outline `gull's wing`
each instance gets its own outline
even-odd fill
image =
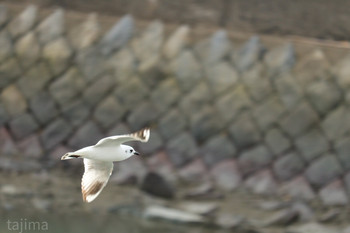
[[[86,202],[90,202],[94,200],[100,193],[103,189],[107,183],[112,172],[113,168],[113,162],[107,162],[88,159],[84,158],[84,163],[85,171],[82,180],[81,184],[83,200]]]
[[[144,128],[146,129],[143,129],[134,133],[122,135],[112,136],[101,139],[95,146],[98,146],[119,145],[125,142],[130,141],[137,141],[146,142],[149,140],[150,134],[150,129],[148,128]]]

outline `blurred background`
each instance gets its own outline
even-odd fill
[[[348,207],[350,186],[350,127],[347,123],[350,116],[349,104],[350,70],[348,15],[349,3],[342,1],[246,1],[234,0],[212,1],[170,1],[166,0],[130,1],[115,0],[89,1],[73,0],[29,1],[0,1],[0,226],[1,232],[170,232],[350,232]],[[94,144],[103,137],[133,132],[151,126],[151,137],[148,143],[130,143],[142,155],[116,164],[108,184],[97,199],[90,204],[82,203],[80,182],[84,167],[80,159],[61,161],[61,155]]]

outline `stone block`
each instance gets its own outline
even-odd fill
[[[287,195],[295,199],[307,200],[311,200],[315,198],[315,194],[308,182],[303,176],[298,176],[292,180],[282,185],[280,189],[281,194]]]
[[[87,87],[84,91],[83,96],[83,98],[87,104],[91,107],[95,106],[99,101],[101,101],[114,86],[114,81],[111,76],[107,75],[100,78],[95,82]]]
[[[158,126],[160,134],[167,140],[177,136],[178,134],[184,130],[187,124],[186,118],[185,118],[184,114],[181,114],[177,109],[173,109],[163,117],[160,120]]]
[[[230,141],[226,136],[220,135],[218,135],[211,138],[201,147],[200,151],[200,155],[207,166],[208,165],[209,167],[223,160],[232,158],[236,156],[236,149],[232,141]]]
[[[93,115],[94,118],[97,122],[103,129],[107,129],[111,127],[114,123],[118,121],[123,117],[125,113],[125,109],[116,99],[112,94],[100,102],[98,106],[95,109]]]
[[[92,121],[88,121],[77,130],[69,140],[68,143],[69,146],[75,149],[77,149],[88,146],[93,145],[95,145],[103,136],[103,135],[97,125]]]
[[[22,73],[22,71],[19,63],[17,59],[15,58],[11,58],[9,59],[8,59],[0,65],[0,74],[2,78],[0,80],[0,87],[3,88],[4,88],[17,79]]]
[[[1,102],[0,104],[0,127],[8,121],[9,119],[8,113],[6,111],[3,104]]]
[[[39,39],[41,44],[45,44],[57,38],[63,34],[64,32],[64,11],[61,9],[57,9],[50,15],[43,20],[36,29]]]
[[[42,132],[40,136],[40,140],[41,140],[43,146],[46,150],[54,148],[57,145],[63,141],[69,136],[72,131],[72,129],[69,123],[64,120],[60,118],[58,118],[58,119],[49,124]]]
[[[273,168],[274,172],[279,179],[282,180],[287,180],[293,177],[302,172],[304,167],[304,163],[303,161],[298,154],[291,152],[280,158],[274,163]]]
[[[194,160],[178,170],[178,175],[181,180],[190,183],[197,184],[197,183],[208,179],[208,174],[207,169],[204,163],[201,159],[194,159]]]
[[[328,183],[337,177],[342,174],[343,170],[340,165],[335,155],[329,154],[331,155],[326,155],[314,161],[307,169],[305,173],[306,177],[310,183],[311,184],[317,187],[321,187]]]
[[[149,141],[146,143],[142,143],[138,145],[138,148],[141,153],[145,155],[151,155],[153,154],[163,146],[163,141],[161,136],[159,135],[158,130],[154,129],[152,129],[151,135]]]
[[[1,4],[3,5],[0,5],[0,25],[3,26],[9,19],[9,13],[8,9],[5,5]]]
[[[156,89],[152,91],[151,96],[151,98],[154,104],[159,110],[161,112],[167,111],[170,106],[176,102],[179,98],[181,94],[178,86],[176,80],[172,78],[168,78],[159,84],[159,85]]]
[[[306,161],[310,161],[312,160],[329,149],[330,145],[321,131],[321,130],[320,130],[316,128],[312,129],[304,135],[300,137],[296,140],[296,145],[303,157]]]
[[[276,47],[269,51],[267,53],[264,57],[264,61],[268,68],[269,68],[269,72],[273,75],[284,72],[289,70],[294,66],[295,62],[295,53],[294,46],[289,43]]]
[[[285,109],[281,102],[279,98],[275,96],[273,96],[262,103],[255,107],[254,108],[252,113],[259,127],[264,131],[270,127],[277,122],[283,113],[284,113]]]
[[[228,128],[230,134],[233,138],[236,145],[239,149],[243,149],[247,147],[251,146],[259,142],[261,139],[260,133],[250,114],[247,112],[243,112],[238,116],[236,121]]]
[[[39,59],[40,53],[40,47],[35,36],[34,32],[29,32],[24,36],[20,38],[15,47],[15,51],[18,57],[23,68],[26,69],[30,67]]]
[[[145,84],[149,87],[152,88],[159,84],[162,80],[166,79],[167,75],[167,74],[164,73],[164,67],[163,69],[164,63],[163,58],[161,58],[159,54],[155,54],[155,55],[145,60],[137,67],[137,71],[141,78],[144,84]]]
[[[107,134],[109,135],[107,136],[120,135],[125,134],[129,134],[130,132],[130,130],[127,125],[123,123],[120,123],[118,124],[110,130],[109,131]],[[132,143],[131,141],[130,143]]]
[[[198,149],[196,143],[193,138],[189,133],[185,132],[168,142],[166,146],[166,150],[170,160],[174,165],[175,167],[179,167],[184,165],[188,162],[194,159],[198,152]]]
[[[118,85],[118,86],[115,92],[114,92],[117,97],[122,105],[128,110],[132,109],[137,105],[143,102],[146,95],[148,95],[148,89],[141,81],[138,77],[132,77],[134,78],[130,79],[125,83]]]
[[[80,99],[75,101],[69,103],[69,104],[63,106],[62,113],[63,118],[69,122],[73,127],[78,126],[85,120],[89,117],[90,113],[89,107],[87,105],[83,100]]]
[[[34,134],[22,140],[17,144],[19,149],[20,150],[22,155],[26,156],[26,158],[33,158],[37,159],[41,157],[43,153],[43,150],[40,144],[40,142],[38,136]]]
[[[334,69],[336,76],[337,81],[340,87],[344,87],[346,88],[350,87],[350,80],[349,76],[350,72],[349,66],[350,62],[350,56],[347,56],[341,60],[336,64]]]
[[[19,151],[18,150],[9,132],[5,127],[1,127],[0,130],[0,151],[2,155],[17,155]],[[1,14],[1,6],[0,8],[0,16]]]
[[[38,121],[42,124],[44,124],[48,122],[58,115],[58,110],[54,101],[50,95],[46,92],[42,92],[40,93],[39,93],[30,100],[30,109],[32,110],[33,114]]]
[[[185,25],[182,25],[176,29],[169,37],[169,38],[165,43],[163,49],[163,53],[166,58],[171,59],[175,58],[178,55],[188,42],[188,39],[190,30],[189,26]]]
[[[319,120],[317,115],[315,111],[310,107],[310,105],[304,102],[304,103],[299,104],[292,112],[283,119],[282,118],[281,125],[282,127],[290,136],[295,137],[299,136],[306,131],[313,125],[317,123],[318,123]]]
[[[335,146],[335,150],[338,158],[343,167],[347,170],[350,169],[350,158],[349,154],[350,148],[350,139],[349,137],[345,137],[336,142]]]
[[[127,119],[128,124],[129,124],[131,129],[134,130],[138,130],[142,128],[150,126],[157,118],[159,114],[155,106],[151,103],[147,101],[143,101],[145,102],[138,106],[134,107],[132,112],[130,114]]]
[[[208,86],[205,82],[201,82],[198,84],[188,93],[184,97],[180,98],[180,102],[179,106],[181,111],[189,116],[190,116],[200,111],[205,107],[206,107],[211,99],[210,91]]]
[[[208,83],[215,94],[218,95],[222,93],[230,88],[235,85],[238,81],[238,74],[234,67],[229,64],[229,63],[225,62],[221,62],[208,67],[207,66],[206,72],[208,80]]]
[[[11,22],[8,27],[9,30],[13,38],[14,37],[15,38],[25,33],[33,28],[37,21],[37,11],[38,11],[37,7],[33,5],[29,5],[14,19]]]
[[[279,78],[275,80],[275,84],[277,88],[280,97],[283,103],[286,108],[291,109],[297,105],[299,103],[303,96],[302,89],[298,84],[295,77],[290,73],[286,73],[288,74],[283,75]]]
[[[13,45],[10,36],[6,30],[2,30],[0,33],[0,62],[2,62],[6,59],[10,57],[13,53]]]
[[[291,143],[290,141],[283,133],[279,128],[274,128],[270,130],[269,130],[266,135],[265,137],[265,141],[268,146],[274,155],[274,156],[278,156],[280,155],[291,147]]]
[[[341,99],[341,93],[334,83],[327,81],[318,81],[309,86],[307,90],[307,95],[310,100],[311,103],[315,108],[319,114],[324,115],[326,114],[333,108],[338,104]]]
[[[124,84],[128,82],[130,78],[134,76],[137,67],[136,63],[136,59],[134,55],[131,50],[127,47],[124,47],[119,51],[108,59],[106,63],[107,69],[108,69],[114,72],[114,77],[118,85],[119,84]],[[143,73],[141,70],[139,73]]]
[[[18,116],[22,114],[26,111],[27,107],[27,103],[25,98],[23,96],[19,89],[18,89],[16,85],[10,85],[3,90],[1,94],[1,100],[6,111],[10,117],[14,117]]]
[[[239,158],[238,159],[238,163],[242,172],[245,174],[251,173],[265,166],[270,163],[273,158],[272,154],[267,148],[265,145],[258,145],[241,153]]]
[[[159,151],[150,157],[147,161],[147,166],[150,172],[156,172],[161,175],[169,182],[174,185],[176,185],[177,178],[176,175],[175,171],[171,162],[169,159],[167,154],[163,151]]]
[[[350,127],[348,124],[344,124],[349,118],[350,117],[350,113],[349,109],[344,106],[340,106],[328,114],[327,114],[326,118],[322,121],[322,128],[326,135],[329,140],[333,141],[341,137],[347,132],[349,131]]]
[[[248,178],[245,182],[245,186],[249,189],[254,193],[258,194],[271,195],[276,193],[277,191],[277,184],[273,177],[273,176],[270,170],[263,170],[259,172]]]
[[[226,191],[232,191],[240,186],[242,179],[238,166],[235,160],[229,159],[231,160],[224,160],[218,163],[212,168],[210,172],[214,180],[214,181],[218,187]]]
[[[209,40],[209,44],[208,49],[206,56],[204,60],[205,63],[212,64],[216,63],[228,56],[232,48],[232,44],[230,41],[226,31],[221,29],[219,30],[218,30],[213,34]]]
[[[344,206],[348,204],[348,198],[343,185],[341,181],[340,180],[336,180],[326,186],[320,190],[319,194],[322,201],[326,206]]]
[[[343,178],[343,181],[346,188],[349,193],[350,189],[350,174],[348,171],[348,174],[347,172]]]
[[[108,67],[109,61],[106,61],[106,60],[102,55],[98,49],[99,48],[93,47],[91,47],[81,51],[76,55],[75,60],[85,79],[88,83],[95,81],[98,77],[102,76],[105,71],[105,68]]]
[[[17,117],[11,120],[9,124],[10,128],[10,129],[12,133],[16,139],[21,139],[29,135],[39,128],[39,125],[31,115],[27,113],[24,113],[24,114]]]

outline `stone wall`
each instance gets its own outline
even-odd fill
[[[195,41],[191,40],[191,29],[185,25],[179,27],[169,35],[165,35],[163,24],[156,20],[143,29],[137,28],[130,14],[122,18],[108,32],[102,33],[96,14],[89,15],[83,23],[67,30],[65,12],[60,8],[45,18],[39,20],[37,7],[30,6],[17,16],[10,18],[6,6],[1,6],[0,11],[0,137],[0,168],[15,170],[33,170],[55,165],[70,164],[59,160],[64,153],[94,143],[104,136],[134,131],[146,126],[152,126],[150,143],[134,145],[144,155],[144,159],[131,159],[119,164],[112,181],[120,182],[133,175],[140,177],[148,170],[155,170],[172,181],[201,183],[212,180],[219,189],[232,190],[244,186],[256,193],[267,194],[281,193],[308,200],[318,198],[331,205],[347,204],[350,185],[350,158],[348,154],[350,143],[350,126],[347,122],[350,115],[348,89],[350,85],[350,56],[331,66],[322,50],[318,49],[297,58],[293,44],[279,44],[268,50],[258,37],[253,37],[241,46],[235,46],[226,31],[218,30],[212,36]]]

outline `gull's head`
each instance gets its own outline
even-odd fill
[[[135,155],[140,155],[135,149],[130,146],[125,145],[121,145],[124,147],[122,147],[125,153],[126,154],[130,156]]]

